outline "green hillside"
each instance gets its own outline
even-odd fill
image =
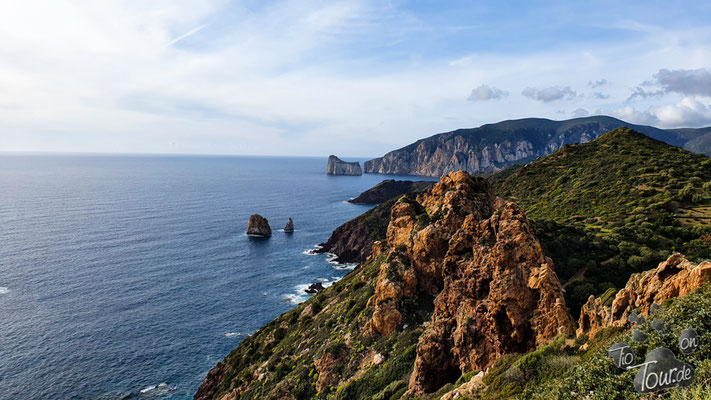
[[[484,379],[488,387],[472,399],[482,400],[510,398],[525,400],[546,400],[550,399],[573,400],[577,399],[600,400],[651,399],[686,400],[706,400],[711,398],[711,303],[711,286],[706,286],[684,297],[674,299],[665,303],[664,308],[656,317],[666,323],[667,334],[661,335],[649,326],[639,327],[650,337],[644,344],[632,341],[630,331],[622,328],[608,328],[588,342],[588,351],[578,351],[579,342],[570,345],[561,337],[527,355],[510,355],[499,359]],[[633,382],[637,369],[624,372],[615,367],[606,350],[613,342],[624,342],[631,345],[640,361],[650,350],[660,347],[672,348],[679,360],[692,364],[696,369],[696,383],[688,389],[673,389],[657,395],[640,395],[635,392]],[[684,355],[678,351],[678,339],[680,332],[691,326],[699,332],[701,345],[693,355]]]
[[[611,287],[621,288],[632,273],[651,268],[677,250],[693,260],[711,258],[711,159],[653,139],[627,128],[618,128],[602,135],[597,139],[583,145],[569,145],[554,153],[524,166],[513,167],[495,174],[491,180],[497,195],[517,202],[534,223],[534,228],[547,254],[554,259],[556,271],[562,282],[570,281],[566,288],[569,308],[574,315],[590,294],[598,295]]]

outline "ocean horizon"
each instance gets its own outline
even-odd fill
[[[4,313],[0,339],[0,398],[115,399],[137,398],[190,399],[210,369],[258,328],[309,297],[303,290],[316,281],[328,286],[345,275],[353,266],[333,263],[327,255],[313,255],[309,250],[326,241],[334,228],[371,208],[346,202],[384,179],[433,179],[420,177],[368,174],[361,176],[326,176],[326,158],[306,157],[148,154],[40,154],[1,153],[0,158],[0,306]],[[253,239],[245,234],[249,215],[259,213],[269,220],[274,235],[269,239]],[[296,230],[292,235],[281,231],[288,218],[293,218]]]

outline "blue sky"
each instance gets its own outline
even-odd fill
[[[216,154],[376,156],[436,133],[514,118],[537,117],[559,119],[598,114],[612,115],[631,122],[667,127],[711,125],[711,2],[516,1],[294,1],[158,0],[48,1],[28,0],[0,4],[0,151],[29,151]]]

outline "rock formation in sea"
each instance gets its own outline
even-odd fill
[[[266,237],[270,237],[272,233],[267,219],[258,214],[254,214],[250,216],[248,225],[247,234],[251,236]]]
[[[334,155],[330,155],[328,158],[327,170],[327,174],[332,175],[362,175],[362,171],[359,162],[347,162],[340,159]]]
[[[432,189],[422,193],[413,201],[403,198],[393,208],[387,234],[387,244],[375,243],[373,257],[385,254],[386,262],[381,265],[374,294],[368,304],[375,309],[366,328],[376,335],[389,335],[403,322],[403,316],[399,308],[403,299],[411,298],[421,291],[436,294],[434,315],[419,340],[414,369],[409,383],[412,393],[423,393],[435,390],[452,378],[466,372],[489,367],[499,356],[509,353],[530,351],[561,333],[570,335],[574,330],[574,322],[566,310],[562,289],[553,269],[552,261],[543,254],[540,244],[533,234],[528,221],[519,207],[495,198],[487,181],[460,171],[443,177]]]
[[[603,329],[612,326],[626,326],[631,312],[637,309],[641,315],[648,315],[652,303],[662,304],[665,300],[686,295],[698,289],[711,280],[711,262],[704,262],[697,264],[688,261],[683,255],[676,253],[658,265],[656,269],[633,275],[629,280],[626,286],[617,293],[611,305],[606,305],[600,297],[591,296],[581,309],[577,333],[578,336],[585,335],[593,337]]]
[[[432,187],[437,182],[431,181],[405,181],[388,179],[390,180],[385,180],[373,187],[365,191],[354,199],[348,201],[351,203],[358,204],[380,204],[394,197],[408,193],[421,191]]]
[[[315,294],[321,291],[325,288],[321,282],[317,282],[317,283],[312,284],[306,289],[305,290],[306,293],[311,294]]]
[[[284,232],[289,233],[293,233],[294,231],[294,226],[292,218],[288,218],[288,219],[284,228]]]

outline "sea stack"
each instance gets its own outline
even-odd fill
[[[334,155],[330,155],[328,159],[327,170],[327,174],[332,175],[353,175],[355,176],[362,175],[362,171],[359,162],[347,162],[340,159]]]
[[[288,218],[288,220],[284,228],[284,232],[289,233],[293,233],[294,231],[294,226],[292,218]]]
[[[248,225],[247,234],[251,236],[264,237],[271,237],[271,229],[267,219],[258,214],[254,214],[250,216]]]

